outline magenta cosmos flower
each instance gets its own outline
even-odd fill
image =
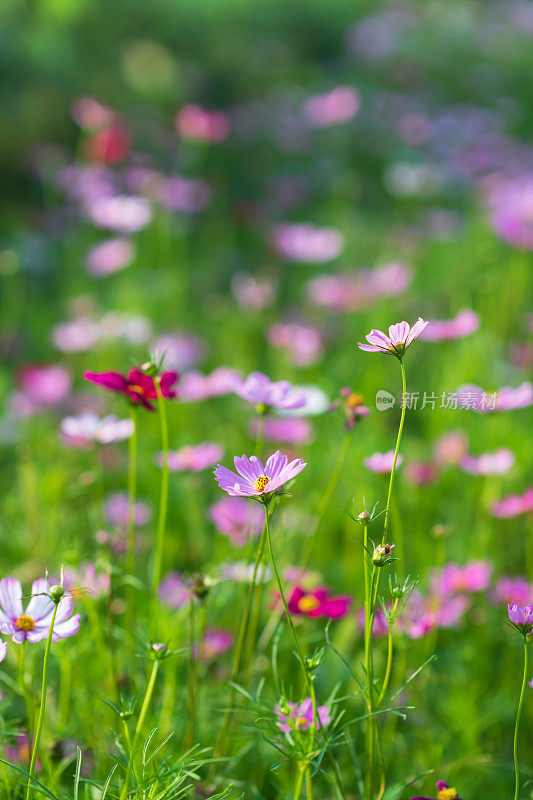
[[[171,471],[180,471],[199,472],[216,463],[224,455],[224,450],[220,445],[210,442],[204,442],[195,446],[185,446],[176,451],[170,451],[168,455],[168,466]],[[158,463],[162,465],[162,454],[159,454]]]
[[[116,371],[110,371],[98,373],[89,371],[84,374],[85,379],[109,390],[122,394],[130,399],[135,404],[140,404],[145,408],[151,411],[155,410],[150,401],[157,400],[157,392],[153,378],[138,368],[133,368],[125,375]],[[160,389],[163,398],[173,398],[177,396],[177,391],[172,388],[178,379],[178,373],[174,371],[163,372],[160,378]]]
[[[524,635],[530,634],[533,630],[533,603],[522,606],[516,603],[508,604],[508,613],[509,619],[513,627]]]
[[[345,595],[331,598],[329,589],[326,587],[321,587],[308,591],[297,585],[292,591],[288,603],[288,607],[290,614],[294,616],[325,617],[331,619],[338,619],[347,615],[352,601],[352,597]]]
[[[301,459],[295,459],[289,463],[287,455],[282,455],[279,450],[270,456],[265,465],[255,456],[248,457],[244,455],[240,458],[235,456],[234,461],[238,475],[220,464],[213,472],[221,489],[233,496],[246,496],[269,499],[273,493],[303,470],[307,464]]]
[[[306,730],[313,726],[314,719],[313,704],[312,699],[308,696],[300,704],[287,701],[280,703],[275,706],[275,712],[278,718],[277,724],[281,731],[288,733],[295,731]],[[321,727],[326,727],[331,721],[331,715],[327,706],[318,706],[317,709]]]
[[[304,407],[306,400],[306,394],[302,391],[295,391],[288,381],[272,382],[267,376],[260,372],[253,372],[244,380],[236,377],[233,388],[234,393],[246,400],[260,412],[264,413],[274,408],[279,409],[298,409]]]
[[[510,518],[533,512],[533,487],[527,489],[523,495],[510,495],[494,503],[491,507],[491,511],[492,515],[498,518]]]
[[[34,581],[32,585],[31,598],[25,610],[22,605],[22,588],[20,583],[16,578],[8,577],[0,581],[0,632],[11,635],[14,642],[21,643],[26,639],[33,644],[40,641],[48,636],[54,609],[54,604],[50,596],[50,587],[48,581],[43,578]],[[52,637],[54,642],[72,636],[78,632],[80,621],[80,614],[72,615],[73,607],[71,595],[66,595],[59,601]]]
[[[447,783],[441,780],[437,784],[437,798],[430,798],[423,796],[417,796],[409,799],[412,800],[461,800],[455,788],[449,787]]]
[[[389,335],[386,334],[379,330],[373,329],[366,337],[368,344],[358,343],[359,348],[365,351],[372,352],[381,352],[387,354],[391,354],[401,358],[412,341],[421,334],[429,323],[420,317],[412,327],[405,321],[389,326]]]

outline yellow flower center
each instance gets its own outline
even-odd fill
[[[349,407],[353,408],[362,404],[364,400],[363,396],[358,393],[352,393],[347,397],[346,403]]]
[[[439,791],[437,795],[437,800],[454,800],[458,797],[457,792],[455,788],[447,788]]]
[[[314,610],[319,607],[320,604],[316,597],[310,594],[302,596],[298,602],[298,609],[303,612],[308,612]]]
[[[263,475],[257,478],[254,484],[254,487],[257,491],[262,492],[270,481],[269,477]]]
[[[16,621],[16,626],[19,630],[26,631],[30,631],[34,630],[35,626],[35,622],[33,618],[26,614],[22,614]]]
[[[128,387],[130,391],[134,392],[140,395],[143,395],[145,391],[143,387],[139,385],[138,385],[133,384]]]

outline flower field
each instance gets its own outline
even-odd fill
[[[533,167],[531,79],[533,8],[523,0],[400,2],[217,0],[41,1],[6,0],[0,9],[0,62],[8,79],[0,89],[3,191],[0,243],[0,476],[0,800],[481,800],[533,799],[533,539],[532,422],[533,390]]]

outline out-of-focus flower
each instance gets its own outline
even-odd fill
[[[125,195],[95,197],[83,204],[88,220],[99,227],[116,231],[120,233],[132,233],[143,229],[151,222],[152,214],[149,202],[144,198]]]
[[[243,561],[239,561],[220,565],[220,575],[224,578],[239,583],[251,583],[255,567],[254,563],[247,563]],[[256,578],[256,583],[266,583],[271,579],[272,573],[270,568],[263,564],[258,567]]]
[[[257,310],[271,305],[275,298],[275,294],[276,290],[273,282],[267,278],[248,275],[241,273],[237,273],[232,277],[231,286],[232,292],[240,307],[246,309],[252,309]]]
[[[277,451],[267,459],[265,465],[255,456],[248,457],[244,455],[240,457],[235,457],[234,461],[237,474],[219,464],[214,471],[214,475],[221,489],[233,496],[250,496],[261,497],[268,500],[274,492],[297,475],[305,468],[306,464],[302,459],[295,459],[289,463],[287,456]]]
[[[109,595],[110,585],[110,578],[109,574],[102,572],[98,572],[96,565],[92,562],[87,561],[80,564],[76,567],[64,567],[64,586],[71,594],[75,595],[89,591],[91,595],[97,598]]]
[[[123,125],[116,123],[107,128],[99,131],[85,141],[84,146],[86,154],[89,160],[100,163],[113,165],[123,161],[129,153],[131,148],[131,138],[127,130]]]
[[[322,275],[314,279],[307,284],[307,291],[311,301],[316,305],[327,308],[329,311],[339,313],[365,307],[381,297],[395,296],[403,292],[409,285],[412,279],[412,271],[407,264],[395,261],[359,273]]]
[[[313,428],[308,420],[294,417],[280,418],[267,417],[264,422],[264,436],[265,440],[275,442],[290,444],[306,444],[310,442],[313,436]],[[257,437],[261,423],[256,417],[251,422],[250,428],[252,436]]]
[[[485,453],[476,457],[466,453],[458,464],[464,471],[474,475],[490,475],[495,474],[499,475],[506,474],[513,466],[515,462],[515,456],[512,451],[506,448],[501,448],[491,453]]]
[[[407,480],[412,483],[419,486],[425,485],[429,485],[437,481],[439,476],[439,471],[437,466],[433,462],[410,461],[405,468],[405,475]]]
[[[293,363],[297,366],[306,366],[316,363],[324,353],[323,333],[319,327],[294,322],[292,323],[276,323],[268,330],[268,338],[271,345],[287,350]]]
[[[112,415],[101,418],[95,414],[88,412],[76,417],[67,417],[62,420],[60,426],[61,437],[66,444],[72,447],[82,449],[90,449],[96,444],[108,444],[124,440],[131,436],[134,428],[133,421],[129,419],[121,420]]]
[[[457,391],[458,396],[461,407],[484,413],[499,411],[506,411],[528,407],[533,404],[533,382],[525,381],[518,388],[506,386],[494,392],[488,392],[474,384],[463,385]]]
[[[85,315],[58,324],[53,328],[52,340],[56,348],[66,353],[85,352],[93,349],[101,342],[105,342],[117,338],[121,338],[131,344],[140,344],[146,341],[152,334],[150,323],[144,316],[131,316],[114,312],[108,312],[99,320],[93,319],[89,316]]]
[[[120,492],[109,494],[105,502],[105,516],[109,523],[119,528],[124,528],[128,525],[129,517],[129,502],[127,494]],[[134,518],[134,522],[137,527],[147,524],[151,517],[149,506],[141,500],[135,503]]]
[[[232,393],[236,382],[241,378],[240,374],[234,369],[227,367],[219,367],[207,376],[195,371],[186,372],[181,378],[180,383],[180,400],[183,402],[195,402]]]
[[[219,656],[231,649],[233,642],[233,636],[231,632],[223,629],[207,629],[204,634],[200,647],[200,657],[205,661],[209,662],[214,660]]]
[[[218,532],[228,537],[235,546],[244,546],[250,537],[257,538],[264,524],[264,514],[258,505],[239,497],[223,497],[209,508],[209,516]]]
[[[362,287],[365,294],[370,298],[374,300],[384,297],[395,296],[405,291],[409,286],[412,280],[412,270],[409,265],[401,261],[393,261],[362,272],[360,278]]]
[[[462,338],[472,334],[479,329],[479,318],[477,314],[470,310],[463,310],[457,313],[455,318],[448,320],[430,320],[429,328],[421,333],[421,338],[427,341],[434,341],[438,342],[443,341]]]
[[[533,250],[533,174],[527,174],[521,178],[510,181],[504,181],[489,194],[490,218],[496,234],[499,238],[517,248],[528,251]]]
[[[533,604],[529,604],[522,606],[516,603],[508,604],[508,616],[511,623],[518,631],[524,635],[530,634],[533,630]]]
[[[463,431],[459,430],[450,431],[442,435],[435,445],[435,458],[438,464],[456,465],[461,462],[467,452],[469,441],[467,434]]]
[[[426,596],[415,590],[408,601],[399,621],[399,625],[409,638],[414,639],[422,638],[435,628],[456,628],[470,606],[470,600],[463,595],[451,595],[442,597],[431,594]]]
[[[305,393],[294,390],[288,381],[272,382],[267,376],[260,372],[253,372],[244,380],[239,377],[234,380],[233,389],[234,393],[246,400],[260,412],[265,413],[272,409],[300,409],[305,403]]]
[[[381,608],[377,608],[374,618],[372,629],[372,636],[378,638],[388,636],[389,630],[389,624],[386,615]],[[357,621],[361,635],[364,635],[365,625],[365,610],[363,606],[357,613]]]
[[[58,364],[44,365],[28,365],[21,368],[17,374],[17,383],[29,406],[37,410],[52,408],[65,402],[69,395],[71,387],[71,376],[66,368]]]
[[[205,351],[205,343],[199,338],[186,332],[178,332],[170,334],[164,334],[158,337],[154,343],[152,350],[154,357],[157,362],[164,361],[165,368],[175,370],[180,372],[194,366],[204,357]]]
[[[353,428],[359,420],[368,417],[369,413],[369,409],[364,403],[364,397],[360,394],[355,392],[349,387],[344,387],[340,393],[341,397],[329,405],[329,410],[332,411],[340,407],[345,417],[345,427],[348,431]]]
[[[98,327],[94,321],[88,317],[84,316],[65,322],[59,323],[53,328],[52,337],[52,341],[55,347],[59,350],[67,353],[86,352],[92,349],[97,343],[99,338]]]
[[[322,263],[330,261],[336,258],[342,250],[344,242],[342,234],[337,230],[330,228],[321,228],[309,223],[286,223],[274,228],[271,235],[271,240],[275,249],[281,257],[289,261],[313,263]]]
[[[381,331],[374,329],[366,336],[368,344],[358,343],[359,348],[365,351],[372,352],[379,352],[394,355],[401,358],[412,341],[419,336],[429,323],[419,317],[417,321],[412,327],[405,321],[389,326],[389,334],[387,335]]]
[[[461,800],[455,788],[449,787],[447,783],[443,780],[439,780],[436,785],[437,787],[437,798],[428,798],[424,796],[418,796],[410,798],[410,800]]]
[[[282,732],[286,733],[297,732],[311,728],[315,722],[314,717],[313,703],[312,699],[308,696],[300,704],[286,701],[276,704],[275,708],[275,712],[278,718],[278,726]],[[327,706],[318,706],[317,708],[319,719],[316,723],[325,728],[330,722],[332,718]]]
[[[389,474],[391,471],[394,459],[394,450],[390,450],[384,453],[376,452],[366,459],[364,461],[365,466],[374,473],[379,474]],[[396,469],[400,466],[404,458],[398,453],[396,464]]]
[[[484,591],[489,587],[492,571],[492,564],[487,561],[472,561],[462,566],[452,563],[447,564],[432,578],[432,591],[438,595],[441,596],[466,592],[477,592]]]
[[[154,197],[162,207],[174,212],[179,212],[189,214],[195,214],[204,210],[210,203],[212,196],[212,192],[210,187],[204,180],[188,178],[174,174],[159,181],[154,193]]]
[[[344,595],[336,597],[332,597],[330,591],[327,587],[321,587],[311,590],[307,590],[299,586],[295,586],[291,593],[287,604],[289,612],[292,616],[325,617],[331,619],[338,619],[347,615],[349,611],[352,599],[349,595]]]
[[[161,582],[158,591],[161,602],[173,609],[179,609],[186,605],[190,602],[192,594],[190,584],[185,582],[180,574],[176,572],[171,572],[166,575]]]
[[[135,247],[129,239],[117,237],[108,239],[92,247],[86,257],[85,265],[88,272],[98,277],[103,277],[112,274],[125,268],[134,260],[136,251]]]
[[[316,416],[322,414],[329,408],[330,402],[324,391],[317,386],[310,385],[304,386],[293,386],[293,391],[297,393],[303,393],[304,397],[304,401],[301,406],[290,408],[278,408],[277,412],[279,416],[288,417]]]
[[[305,116],[311,125],[319,128],[346,122],[353,118],[357,113],[360,107],[361,99],[358,91],[349,86],[338,86],[329,92],[312,96],[304,103],[303,110]]]
[[[221,111],[214,111],[205,109],[197,105],[189,104],[182,107],[175,115],[174,122],[176,128],[178,132],[182,137],[206,142],[216,143],[224,141],[228,137],[230,130],[230,120],[227,114]]]
[[[43,578],[34,581],[32,585],[31,598],[25,610],[23,610],[22,601],[23,593],[19,579],[9,577],[0,580],[0,632],[11,635],[14,642],[21,643],[26,639],[31,643],[36,643],[48,637],[55,605],[50,596],[50,586],[47,580]],[[52,636],[54,642],[74,635],[79,631],[80,614],[73,615],[73,606],[72,597],[66,593],[57,605],[57,609]]]
[[[157,400],[158,396],[153,376],[146,375],[141,369],[133,368],[128,372],[127,376],[115,371],[96,373],[88,371],[83,375],[86,380],[123,395],[130,399],[135,404],[140,404],[149,411],[155,411],[154,407],[150,401]],[[172,388],[178,379],[178,373],[174,371],[165,371],[159,378],[159,385],[162,398],[173,398],[177,397],[177,391]]]
[[[176,451],[170,451],[168,455],[168,468],[172,471],[183,471],[198,472],[204,470],[218,461],[224,455],[224,448],[215,443],[209,442],[204,442],[195,446],[185,446]],[[161,467],[163,457],[161,453],[158,456],[158,462]]]
[[[496,600],[503,603],[525,605],[533,598],[533,585],[529,584],[525,578],[517,577],[509,577],[503,576],[498,581],[495,588],[495,596]]]
[[[4,757],[17,764],[21,764],[25,769],[31,760],[31,750],[28,738],[26,734],[20,734],[15,737],[15,744],[5,744],[2,749]],[[35,769],[39,773],[42,769],[42,762],[37,758]]]
[[[511,518],[528,513],[533,512],[533,487],[527,489],[523,495],[510,495],[503,499],[492,504],[491,509],[492,515],[498,518]]]
[[[72,104],[71,111],[72,118],[79,127],[91,130],[99,130],[108,127],[115,121],[116,117],[115,112],[110,108],[95,98],[88,96],[84,96],[79,98]]]

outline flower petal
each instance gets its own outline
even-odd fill
[[[22,599],[22,588],[19,580],[11,577],[0,580],[0,604],[5,613],[10,619],[15,620],[23,614]]]

